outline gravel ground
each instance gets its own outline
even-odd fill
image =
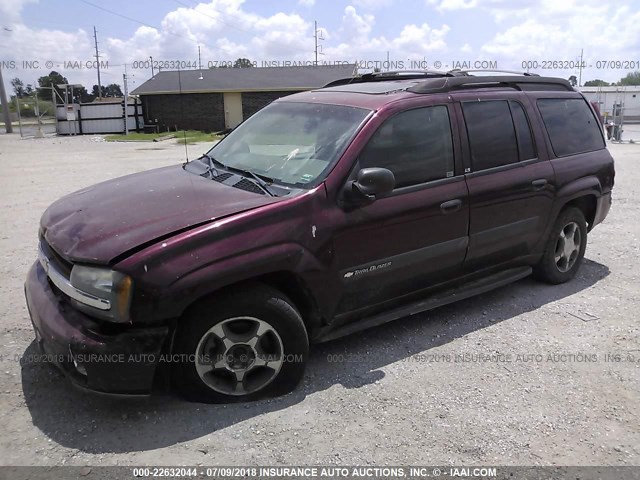
[[[62,195],[98,181],[184,160],[184,147],[169,144],[105,143],[98,137],[55,138],[21,140],[15,135],[0,135],[1,220],[0,295],[0,465],[164,465],[445,464],[468,465],[639,465],[640,461],[640,332],[636,318],[640,308],[639,245],[640,225],[640,145],[609,145],[618,166],[613,208],[606,222],[591,232],[584,265],[574,282],[553,287],[526,279],[487,294],[313,348],[305,379],[296,391],[281,398],[241,405],[208,405],[187,403],[169,395],[134,401],[112,401],[75,391],[52,366],[19,360],[36,351],[22,289],[27,270],[35,259],[39,216],[50,203]],[[192,157],[205,149],[200,145],[189,147]]]

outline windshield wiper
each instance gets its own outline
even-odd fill
[[[228,167],[210,155],[206,153],[205,153],[199,158],[206,158],[207,160],[208,171],[204,173],[211,173],[217,177],[219,174],[216,168],[216,166],[220,168],[228,168]]]
[[[219,161],[212,156],[204,152],[200,158],[201,159],[207,159],[208,170],[204,173],[211,173],[217,177],[219,174],[216,167],[224,169],[241,175],[253,179],[258,186],[267,194],[270,196],[276,196],[270,189],[266,179],[271,183],[274,181],[269,177],[259,175],[250,170],[229,166]]]

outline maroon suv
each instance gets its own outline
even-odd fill
[[[610,208],[615,169],[593,107],[564,80],[530,75],[473,76],[466,72],[395,73],[365,75],[339,81],[321,89],[284,97],[255,114],[197,160],[111,180],[69,195],[52,204],[41,218],[39,257],[27,276],[25,292],[38,344],[75,384],[96,391],[120,394],[148,394],[160,372],[167,373],[174,388],[187,398],[213,402],[247,400],[291,391],[301,379],[311,342],[320,342],[475,295],[530,275],[552,283],[566,282],[576,274],[584,255],[588,232],[605,218]]]

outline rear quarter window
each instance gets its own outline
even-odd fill
[[[580,98],[574,98],[568,99],[554,98],[552,99],[538,99],[537,104],[554,151],[558,157],[594,151],[605,147],[603,137],[599,123],[584,99]]]

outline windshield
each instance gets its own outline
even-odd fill
[[[276,102],[264,108],[251,117],[211,149],[207,154],[226,166],[253,172],[255,174],[270,178],[276,183],[301,187],[312,186],[322,180],[347,146],[370,110],[355,107],[310,103]]]

